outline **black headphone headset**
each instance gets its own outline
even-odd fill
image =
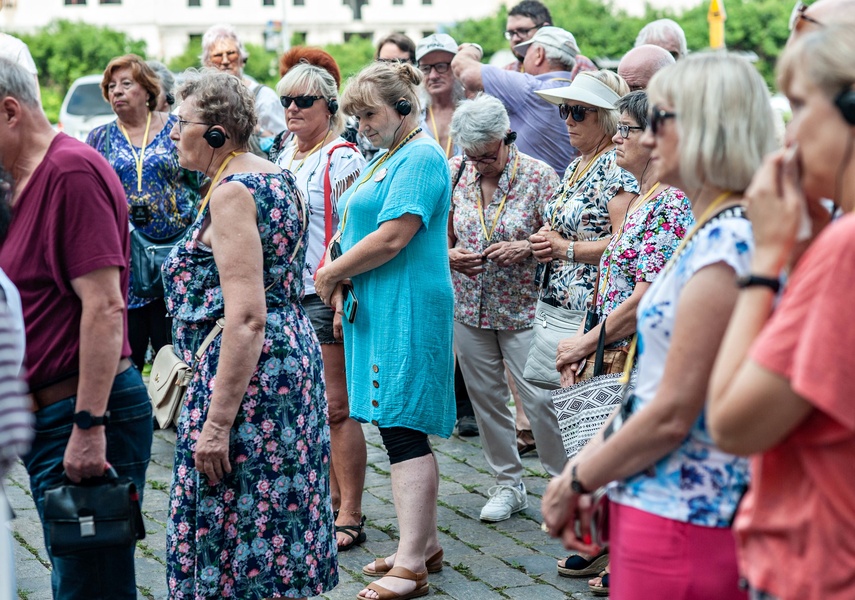
[[[409,115],[412,111],[412,104],[408,100],[404,99],[399,99],[394,105],[395,110],[402,116],[405,117]]]
[[[848,124],[855,126],[855,89],[850,88],[846,88],[840,92],[835,99],[835,104]]]
[[[221,148],[229,137],[221,127],[212,125],[203,135],[203,137],[212,148],[216,149]]]
[[[517,138],[517,133],[513,131],[509,131],[506,135],[503,140],[505,145],[509,145],[513,143]]]
[[[166,92],[165,95],[165,102],[171,106],[174,105],[176,100],[174,95],[170,92]]]
[[[336,98],[331,98],[327,100],[327,106],[328,110],[331,115],[335,115],[340,107]]]

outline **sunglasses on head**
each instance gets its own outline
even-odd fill
[[[653,134],[657,135],[663,122],[668,119],[676,118],[677,114],[673,112],[666,111],[657,106],[653,106],[648,118],[649,126]]]
[[[586,113],[591,112],[596,112],[598,109],[591,107],[587,107],[580,105],[573,105],[561,104],[558,108],[561,119],[565,120],[570,116],[572,116],[573,120],[577,122],[583,122],[585,118]]]
[[[799,25],[802,20],[813,24],[822,27],[824,24],[811,17],[806,15],[805,13],[808,7],[803,1],[797,1],[790,16],[789,23],[789,31],[792,32],[798,29]]]
[[[293,101],[299,109],[305,109],[309,108],[318,100],[323,99],[323,96],[307,96],[306,95],[293,97],[287,96],[280,96],[280,102],[284,108],[288,109]]]

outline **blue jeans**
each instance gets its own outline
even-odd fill
[[[43,522],[43,499],[46,489],[62,480],[64,454],[72,430],[76,396],[72,396],[40,410],[35,415],[35,437],[30,452],[23,459],[30,478],[30,486],[43,527],[46,545],[52,565],[52,591],[55,600],[135,600],[137,596],[134,566],[134,547],[103,552],[92,551],[73,556],[55,557],[50,552],[49,533]],[[141,501],[151,449],[153,428],[151,404],[141,377],[136,368],[131,367],[115,377],[108,404],[110,420],[106,428],[107,460],[115,469],[120,477],[131,477],[139,490]]]

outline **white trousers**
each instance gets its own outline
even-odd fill
[[[522,377],[532,336],[532,329],[509,331],[476,328],[454,322],[454,347],[472,404],[480,432],[480,437],[486,460],[497,477],[497,483],[504,485],[517,485],[521,482],[523,467],[517,450],[514,418],[508,406],[509,392],[506,377],[505,363],[516,384],[520,400],[529,419],[541,462],[548,474],[555,476],[560,474],[567,461],[549,391],[533,386]]]

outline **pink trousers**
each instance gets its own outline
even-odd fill
[[[610,597],[615,600],[747,600],[747,594],[739,589],[735,542],[730,529],[699,526],[665,518],[613,502],[610,505]]]

